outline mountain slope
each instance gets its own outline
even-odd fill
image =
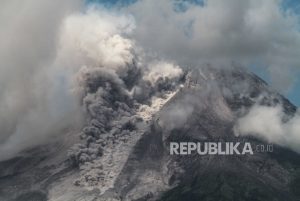
[[[263,105],[273,107],[277,105],[282,106],[285,115],[282,121],[287,121],[295,115],[297,108],[286,99],[268,86],[265,82],[255,75],[237,67],[230,69],[220,69],[207,66],[191,70],[177,79],[160,78],[154,85],[141,79],[138,73],[119,79],[109,72],[95,71],[85,77],[86,91],[83,97],[83,105],[86,109],[86,125],[81,132],[71,131],[59,137],[50,144],[22,153],[20,157],[0,162],[0,201],[42,201],[46,200],[55,201],[110,201],[182,200],[250,200],[300,200],[298,190],[300,184],[300,157],[295,151],[275,145],[273,152],[256,152],[252,155],[170,155],[169,142],[249,142],[253,145],[266,145],[265,141],[249,136],[236,136],[235,125],[238,119],[246,115],[254,105]],[[137,85],[145,94],[135,92]],[[136,70],[134,65],[129,69]]]
[[[292,116],[297,109],[289,101],[268,87],[266,83],[254,75],[240,69],[226,70],[205,68],[200,70],[195,70],[187,76],[185,85],[161,110],[154,119],[150,129],[137,144],[121,174],[115,186],[119,195],[126,200],[157,200],[161,192],[166,191],[159,200],[273,200],[299,200],[298,194],[295,190],[299,184],[299,169],[300,159],[299,154],[275,145],[273,153],[256,153],[250,156],[238,155],[227,156],[213,155],[200,156],[196,154],[187,156],[170,156],[169,149],[169,142],[251,142],[251,144],[266,144],[252,137],[235,137],[234,126],[236,119],[245,114],[255,104],[274,106],[281,103],[287,116]],[[153,181],[154,185],[149,180]]]

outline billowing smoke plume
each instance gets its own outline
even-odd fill
[[[235,128],[237,133],[235,134],[244,136],[247,135],[251,135],[257,137],[270,143],[274,143],[292,149],[297,152],[300,152],[300,116],[298,112],[291,118],[287,120],[287,115],[283,111],[282,107],[278,106],[272,107],[255,105],[249,112],[247,115],[239,119],[237,123]]]
[[[180,67],[175,65],[171,63],[165,62],[157,62],[153,63],[150,63],[149,66],[148,70],[145,74],[144,78],[142,79],[150,81],[153,84],[157,82],[158,80],[158,78],[166,78],[171,79],[180,77],[180,76],[183,72],[183,71]]]
[[[16,20],[7,25],[6,32],[2,33],[1,41],[3,45],[0,56],[3,62],[1,66],[0,116],[1,142],[0,147],[1,153],[0,160],[9,158],[24,149],[46,142],[50,136],[61,135],[66,129],[78,124],[81,120],[82,114],[87,113],[90,118],[105,119],[103,123],[109,123],[112,119],[132,115],[131,108],[135,108],[132,96],[143,101],[156,95],[157,90],[165,90],[158,83],[169,83],[171,89],[175,85],[171,84],[182,74],[182,70],[176,65],[163,61],[150,64],[143,63],[143,54],[141,49],[136,47],[135,42],[129,35],[133,32],[135,25],[134,19],[128,15],[118,15],[99,8],[83,9],[81,3],[74,1],[61,4],[55,1],[51,3],[32,1],[23,8],[25,17],[19,16],[14,16]],[[11,12],[19,6],[14,0],[3,4],[4,21],[15,14]],[[112,114],[112,108],[117,109]],[[142,89],[149,89],[146,93]],[[165,70],[160,72],[159,67]],[[148,77],[143,75],[147,72]]]
[[[15,2],[5,2],[2,8],[5,15],[17,20],[11,22],[1,37],[1,44],[4,44],[0,57],[3,62],[1,66],[1,100],[0,104],[1,154],[0,159],[8,158],[22,150],[44,142],[54,135],[60,135],[73,125],[79,124],[83,109],[80,104],[87,83],[99,74],[109,80],[113,80],[118,85],[122,86],[119,76],[127,72],[127,68],[133,59],[133,42],[119,35],[131,31],[133,24],[130,18],[104,14],[92,10],[82,14],[81,2],[74,1],[67,3],[56,1],[50,3],[38,1],[32,1],[26,5],[19,5]],[[13,15],[18,6],[24,7],[24,13],[26,17]]]
[[[0,20],[1,27],[0,38],[0,61],[1,59],[0,71],[0,159],[9,157],[21,150],[30,146],[43,142],[48,135],[58,134],[62,129],[67,128],[76,121],[78,117],[77,112],[79,112],[76,100],[70,92],[69,76],[64,69],[60,68],[61,63],[56,62],[59,32],[62,20],[71,13],[81,8],[81,2],[76,0],[69,0],[62,2],[58,0],[48,1],[30,0],[25,2],[5,0],[0,2],[0,11],[1,15]]]

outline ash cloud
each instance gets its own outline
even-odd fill
[[[11,31],[16,31],[21,27],[31,31],[17,32],[13,35],[9,35],[9,31],[1,38],[8,46],[3,48],[0,55],[4,62],[1,69],[1,81],[4,86],[1,90],[1,102],[0,106],[1,112],[1,144],[0,148],[1,154],[0,159],[7,159],[27,148],[47,142],[51,136],[60,135],[67,129],[80,123],[85,109],[82,105],[89,98],[89,93],[93,93],[98,90],[98,82],[111,83],[112,90],[119,90],[129,95],[124,89],[122,81],[119,77],[126,73],[134,56],[131,51],[133,50],[133,41],[122,37],[121,34],[129,32],[133,23],[128,17],[112,15],[91,9],[84,12],[80,1],[74,1],[67,3],[56,2],[52,3],[33,1],[19,6],[24,7],[26,18],[16,20],[15,24],[11,23]],[[18,8],[18,4],[14,2],[5,2],[3,10],[10,16],[8,12]],[[33,12],[34,8],[38,11]],[[113,95],[113,93],[105,95]]]
[[[119,14],[96,7],[84,8],[81,1],[67,1],[62,3],[58,1],[49,2],[32,0],[28,3],[18,3],[14,1],[6,1],[2,2],[1,10],[3,14],[1,21],[9,21],[1,35],[0,40],[3,45],[0,50],[0,57],[3,62],[0,69],[1,86],[0,95],[0,116],[1,142],[0,147],[1,153],[0,160],[7,159],[28,148],[45,143],[53,136],[62,134],[66,129],[82,124],[82,117],[88,113],[88,124],[97,121],[102,125],[116,119],[121,118],[120,122],[129,122],[122,117],[129,117],[134,107],[134,89],[138,88],[142,89],[150,81],[142,78],[145,71],[141,66],[148,66],[148,71],[152,67],[144,62],[142,49],[137,47],[134,39],[129,37],[135,28],[135,22],[132,16],[124,14]],[[156,86],[149,85],[149,93],[141,94],[143,100],[155,95],[157,88],[156,81],[163,79],[165,84],[167,78],[176,79],[181,73],[179,67],[167,62],[161,62],[167,71],[151,75],[152,84]],[[20,7],[25,9],[19,15],[15,15],[14,11]],[[176,74],[172,71],[174,67]],[[111,125],[106,129],[111,129]]]
[[[76,102],[72,95],[68,90],[68,74],[55,64],[60,25],[63,18],[81,7],[81,1],[45,1],[33,0],[22,2],[14,0],[10,1],[5,0],[0,2],[0,22],[1,26],[0,39],[0,58],[1,62],[0,69],[0,128],[1,132],[0,137],[0,159],[9,158],[23,149],[43,142],[47,139],[49,135],[58,134],[62,129],[67,128],[76,121],[72,116],[76,116],[78,110]]]
[[[177,65],[172,64],[171,62],[161,61],[157,61],[149,64],[148,69],[147,69],[143,78],[145,80],[150,81],[153,86],[156,82],[157,82],[159,78],[166,79],[171,79],[178,78],[183,74],[183,70]]]
[[[81,0],[51,1],[43,1],[32,0],[20,3],[15,0],[5,0],[0,3],[0,22],[2,26],[0,34],[0,108],[0,150],[2,154],[0,159],[9,158],[22,150],[46,141],[50,136],[77,123],[85,112],[92,118],[104,119],[96,124],[113,123],[112,118],[119,122],[126,122],[129,114],[137,113],[135,109],[143,104],[148,104],[153,97],[161,97],[165,91],[173,91],[183,72],[180,66],[199,66],[205,62],[217,66],[226,66],[234,61],[246,65],[256,62],[268,67],[276,88],[284,90],[291,84],[287,78],[296,70],[300,63],[298,52],[300,45],[300,34],[297,29],[298,19],[292,14],[281,10],[279,1],[266,0],[244,1],[233,0],[229,1],[213,0],[205,1],[203,6],[191,6],[187,3],[185,12],[177,12],[172,1],[142,0],[116,11],[95,7],[85,8]],[[88,124],[96,123],[96,119],[88,119]],[[284,72],[285,77],[278,76],[278,72]],[[104,132],[111,132],[113,125]],[[126,120],[121,120],[124,115]]]

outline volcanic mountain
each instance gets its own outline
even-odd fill
[[[267,145],[266,141],[253,135],[238,135],[235,127],[238,119],[248,114],[252,107],[256,105],[271,107],[281,106],[284,113],[283,122],[289,122],[296,114],[297,108],[260,78],[240,67],[222,69],[205,66],[200,68],[187,70],[177,79],[159,78],[155,85],[141,81],[139,73],[127,73],[121,80],[109,79],[112,75],[96,72],[86,77],[86,92],[83,99],[83,104],[86,109],[86,126],[77,135],[75,130],[69,130],[47,145],[24,151],[20,156],[0,163],[0,201],[66,201],[83,200],[87,201],[108,200],[148,201],[153,200],[166,201],[221,200],[235,201],[276,200],[295,201],[300,199],[299,189],[300,183],[300,158],[298,153],[288,148],[275,144],[272,152],[256,152],[252,155],[170,155],[170,142],[249,142],[253,145]],[[133,67],[131,72],[138,72]]]

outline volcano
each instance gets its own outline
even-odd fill
[[[83,99],[83,104],[86,108],[86,126],[80,131],[70,129],[48,144],[25,151],[15,158],[0,162],[0,201],[80,201],[116,200],[137,201],[191,201],[195,200],[211,201],[215,200],[242,201],[277,200],[295,201],[300,199],[299,189],[300,185],[300,158],[298,153],[288,148],[275,144],[271,152],[256,152],[252,155],[170,155],[170,142],[248,142],[254,145],[269,145],[263,139],[250,135],[237,135],[235,128],[238,119],[246,115],[254,105],[273,107],[280,105],[283,109],[284,115],[283,122],[287,122],[296,114],[297,108],[259,77],[240,67],[222,69],[205,66],[197,69],[186,70],[181,77],[176,80],[160,78],[154,86],[149,83],[141,82],[138,73],[127,73],[122,79],[122,83],[112,79],[108,79],[109,75],[95,73],[87,78],[86,93]],[[139,86],[148,96],[140,96],[135,85]],[[136,72],[133,64],[132,72]]]

